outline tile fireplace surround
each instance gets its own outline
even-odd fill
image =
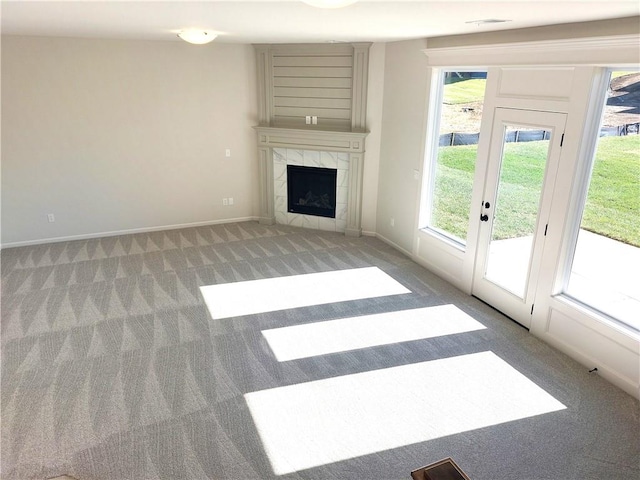
[[[361,236],[362,187],[364,152],[364,142],[367,132],[339,132],[315,130],[290,129],[261,126],[257,126],[260,169],[260,224],[287,224],[307,228],[343,232],[348,236]],[[297,165],[337,169],[336,206],[336,218],[325,218],[311,215],[295,214],[287,211],[287,165]]]
[[[308,150],[273,148],[273,170],[275,202],[274,206],[275,220],[277,224],[284,224],[313,229],[332,231],[345,232],[347,221],[348,179],[349,154],[342,152],[331,152]],[[336,189],[336,218],[329,218],[312,215],[293,213],[287,211],[288,200],[288,187],[287,165],[295,165],[308,167],[325,168],[337,170]]]

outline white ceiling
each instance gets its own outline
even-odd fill
[[[176,34],[179,30],[194,27],[212,30],[220,34],[216,42],[235,43],[325,42],[330,41],[387,41],[489,31],[634,16],[640,14],[640,2],[636,0],[512,0],[508,1],[456,0],[363,0],[342,9],[318,9],[296,0],[222,0],[194,1],[183,0],[165,1],[102,1],[94,0],[72,1],[1,1],[2,34],[178,41]],[[507,23],[480,25],[465,23],[483,19],[508,19]]]

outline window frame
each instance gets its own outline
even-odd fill
[[[447,231],[431,225],[434,201],[437,162],[438,160],[440,129],[442,114],[445,75],[450,72],[468,72],[473,73],[478,72],[485,73],[488,79],[489,70],[487,67],[441,67],[432,69],[431,80],[429,87],[429,105],[427,115],[426,142],[423,161],[423,168],[424,172],[418,222],[418,230],[436,237],[462,252],[466,251],[468,239],[462,239]],[[469,226],[467,230],[467,238],[470,230],[471,214],[469,211]],[[483,108],[486,95],[486,88],[483,98]],[[473,180],[475,184],[475,166]]]
[[[600,139],[600,131],[604,122],[605,108],[609,97],[608,92],[613,72],[619,71],[640,72],[640,66],[612,66],[603,67],[599,76],[596,80],[592,92],[592,112],[586,123],[588,125],[585,131],[585,147],[582,157],[590,159],[580,164],[576,170],[570,208],[565,231],[563,250],[559,264],[552,296],[566,304],[571,305],[590,316],[613,326],[617,329],[630,330],[636,335],[640,332],[637,328],[573,295],[567,291],[572,273],[574,259],[578,243],[578,238],[581,227],[594,168]]]

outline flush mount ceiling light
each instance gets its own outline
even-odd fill
[[[215,39],[217,35],[211,31],[191,29],[181,31],[177,34],[179,38],[189,43],[196,44],[205,44],[209,43]]]
[[[358,0],[301,0],[307,4],[319,8],[338,8],[345,7],[354,3]]]
[[[488,24],[492,24],[509,22],[512,20],[500,19],[483,19],[479,20],[476,20],[464,22],[467,24],[474,24],[478,26]]]

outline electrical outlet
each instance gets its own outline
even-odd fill
[[[316,116],[312,116],[312,123],[313,125],[317,125],[318,123],[318,117]]]
[[[311,123],[311,116],[305,116],[305,123],[308,125],[312,124]]]
[[[233,197],[229,197],[228,200],[228,205],[234,205],[234,201]]]
[[[390,218],[390,226],[393,227],[395,226],[395,222],[394,218]]]
[[[225,157],[230,158],[231,156],[231,149],[227,148],[226,150],[225,148]]]
[[[55,222],[55,217],[53,213],[49,213],[47,216],[49,224]]]
[[[229,202],[228,204],[228,200],[227,198],[223,198],[222,201],[223,206],[228,206]]]

